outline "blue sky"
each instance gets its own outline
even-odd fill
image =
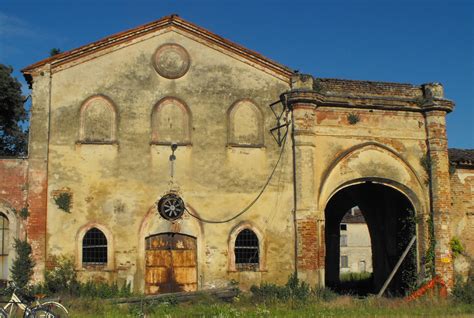
[[[456,110],[448,116],[448,138],[450,147],[474,149],[474,1],[409,0],[283,1],[247,1],[147,0],[123,1],[119,0],[33,1],[3,0],[0,9],[0,62],[14,67],[16,77],[24,81],[18,70],[47,57],[51,48],[57,47],[64,51],[92,42],[101,38],[175,13],[190,21],[300,72],[323,77],[384,81],[420,84],[430,82],[440,82],[444,84],[446,97],[456,102]],[[26,86],[23,92],[28,93]]]

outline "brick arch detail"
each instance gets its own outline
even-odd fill
[[[318,195],[318,204],[319,210],[324,211],[325,206],[332,195],[342,188],[351,184],[366,181],[375,181],[394,188],[409,198],[415,208],[419,211],[427,211],[428,208],[424,202],[429,202],[429,194],[426,190],[421,177],[409,162],[402,157],[399,153],[387,146],[376,142],[366,142],[352,147],[339,154],[326,168],[321,179],[321,184]],[[404,170],[413,177],[415,183],[410,185],[402,184],[396,180],[386,176],[370,175],[360,175],[356,177],[344,177],[342,182],[328,189],[328,184],[331,179],[333,174],[342,163],[358,152],[362,153],[365,150],[378,150],[386,155],[391,157],[398,161],[397,168]]]

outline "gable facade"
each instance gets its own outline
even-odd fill
[[[332,261],[340,258],[334,250],[339,248],[339,213],[358,205],[364,211],[370,231],[384,224],[390,229],[384,233],[373,230],[371,235],[381,242],[373,251],[375,284],[381,286],[397,255],[384,256],[380,251],[400,242],[400,226],[391,215],[414,215],[421,219],[413,228],[417,237],[414,271],[424,273],[429,237],[428,220],[433,213],[437,240],[436,271],[451,285],[453,277],[452,257],[449,247],[451,236],[451,196],[444,115],[452,110],[454,104],[444,98],[440,84],[416,85],[324,79],[298,74],[256,53],[231,43],[174,15],[34,64],[22,70],[33,89],[29,155],[24,184],[28,184],[28,196],[18,207],[28,203],[30,215],[23,225],[33,246],[36,260],[36,279],[41,279],[43,270],[61,255],[74,257],[80,278],[132,283],[134,290],[150,293],[201,289],[224,286],[234,279],[243,288],[262,282],[284,283],[293,272],[313,286],[337,280],[340,267]],[[270,104],[276,104],[285,109],[281,122],[287,121],[289,132],[280,148],[269,131],[278,124]],[[183,214],[175,220],[157,212],[160,198],[179,209],[179,202],[171,194],[183,199]],[[56,200],[61,193],[69,199],[69,211],[62,210]],[[368,200],[367,195],[378,192],[380,200]],[[423,158],[430,158],[431,165],[423,167]]]

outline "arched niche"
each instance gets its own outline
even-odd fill
[[[83,143],[112,143],[116,141],[116,137],[117,115],[116,108],[113,103],[109,98],[102,95],[96,95],[87,99],[82,105],[80,109],[80,141]]]
[[[228,120],[228,145],[233,146],[261,147],[264,145],[263,120],[263,116],[260,110],[255,103],[246,99],[234,103],[229,109],[227,114]]]
[[[152,129],[151,143],[167,145],[172,143],[176,143],[179,145],[186,145],[191,143],[191,136],[190,136],[192,116],[189,107],[182,101],[174,97],[166,97],[159,101],[153,108],[151,118],[151,131]]]

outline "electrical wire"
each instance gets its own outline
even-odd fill
[[[276,171],[284,152],[286,141],[286,136],[282,144],[280,153],[277,161],[269,177],[259,193],[254,200],[249,203],[245,208],[233,216],[227,219],[221,220],[210,220],[202,218],[192,213],[185,207],[188,214],[200,221],[205,223],[218,224],[226,223],[231,221],[237,218],[242,215],[250,209],[258,200],[262,195],[269,184]]]

